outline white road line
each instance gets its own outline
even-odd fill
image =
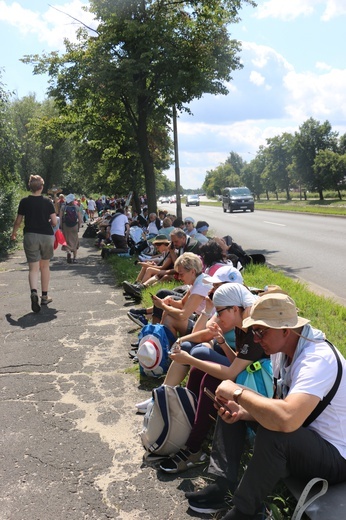
[[[264,221],[264,223],[266,223],[278,226],[285,227],[286,227],[286,225],[272,222],[268,221]]]

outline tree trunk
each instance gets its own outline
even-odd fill
[[[290,193],[289,188],[286,188],[286,197],[287,201],[290,201],[291,200],[291,196]]]
[[[149,147],[147,122],[148,118],[146,102],[144,98],[138,97],[138,129],[137,138],[139,151],[144,171],[146,192],[148,205],[148,213],[157,212],[156,189],[156,182],[153,161]]]
[[[322,200],[320,201],[324,200],[323,191],[324,190],[318,190],[319,196],[319,200]]]

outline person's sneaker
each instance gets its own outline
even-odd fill
[[[128,354],[129,354],[130,359],[135,359],[133,358],[137,357],[138,349],[134,348],[135,349],[131,349]]]
[[[226,500],[220,501],[216,499],[209,499],[208,502],[197,502],[190,499],[188,503],[189,508],[193,511],[202,514],[212,514],[229,509],[231,505]]]
[[[167,473],[180,473],[186,471],[190,468],[204,463],[207,459],[207,454],[201,451],[201,450],[195,453],[192,452],[188,449],[181,449],[173,456],[163,462],[160,466],[161,470]]]
[[[52,298],[51,298],[47,296],[41,296],[41,305],[47,305],[53,301]]]
[[[32,311],[36,313],[40,312],[41,308],[39,302],[39,298],[36,292],[32,292],[34,293],[31,293],[31,305]]]
[[[150,398],[140,403],[138,403],[135,405],[137,409],[137,413],[141,414],[145,414],[149,405],[152,401],[152,397],[150,397]]]
[[[124,281],[123,284],[123,288],[126,293],[136,296],[141,296],[141,292],[144,287],[144,285],[140,283],[138,283],[132,284],[126,281]]]
[[[136,324],[141,327],[142,327],[148,324],[148,320],[141,314],[134,314],[133,312],[129,311],[128,310],[127,316]]]

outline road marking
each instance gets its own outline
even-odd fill
[[[266,223],[278,226],[285,227],[286,227],[286,225],[272,222],[268,221],[264,221],[264,223]]]

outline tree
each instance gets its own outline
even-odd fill
[[[321,150],[317,153],[313,167],[314,172],[320,186],[323,186],[324,189],[332,188],[337,190],[340,201],[342,198],[340,188],[346,174],[346,155],[341,155],[330,150]]]
[[[299,174],[301,183],[303,183],[307,189],[318,192],[320,200],[323,200],[323,191],[326,185],[326,179],[323,179],[314,168],[315,159],[319,151],[326,150],[337,151],[337,132],[332,132],[330,123],[326,121],[322,124],[312,118],[310,118],[299,127],[299,132],[295,133],[294,151],[296,168]]]
[[[291,166],[293,159],[293,145],[294,139],[292,135],[288,133],[283,133],[282,135],[267,139],[268,145],[266,149],[266,166],[263,174],[266,176],[268,181],[273,183],[274,191],[283,190],[286,192],[286,199],[290,201],[291,197],[290,194],[291,178],[290,174],[291,170]]]
[[[48,72],[51,78],[50,93],[57,99],[60,109],[68,108],[79,113],[85,108],[100,107],[119,124],[119,141],[123,138],[121,131],[122,122],[127,121],[126,141],[136,143],[144,174],[150,212],[156,209],[155,162],[150,141],[153,130],[158,127],[166,127],[171,119],[173,105],[179,110],[184,110],[189,102],[205,93],[224,94],[228,92],[224,83],[231,80],[231,71],[241,68],[238,53],[241,45],[228,36],[228,25],[238,21],[238,12],[244,2],[254,6],[253,0],[214,0],[175,2],[169,0],[135,1],[91,0],[90,9],[95,15],[99,23],[96,35],[89,36],[84,30],[79,32],[79,45],[66,44],[66,53],[60,58],[55,52],[48,56],[26,57],[24,61],[35,63],[35,73]]]

